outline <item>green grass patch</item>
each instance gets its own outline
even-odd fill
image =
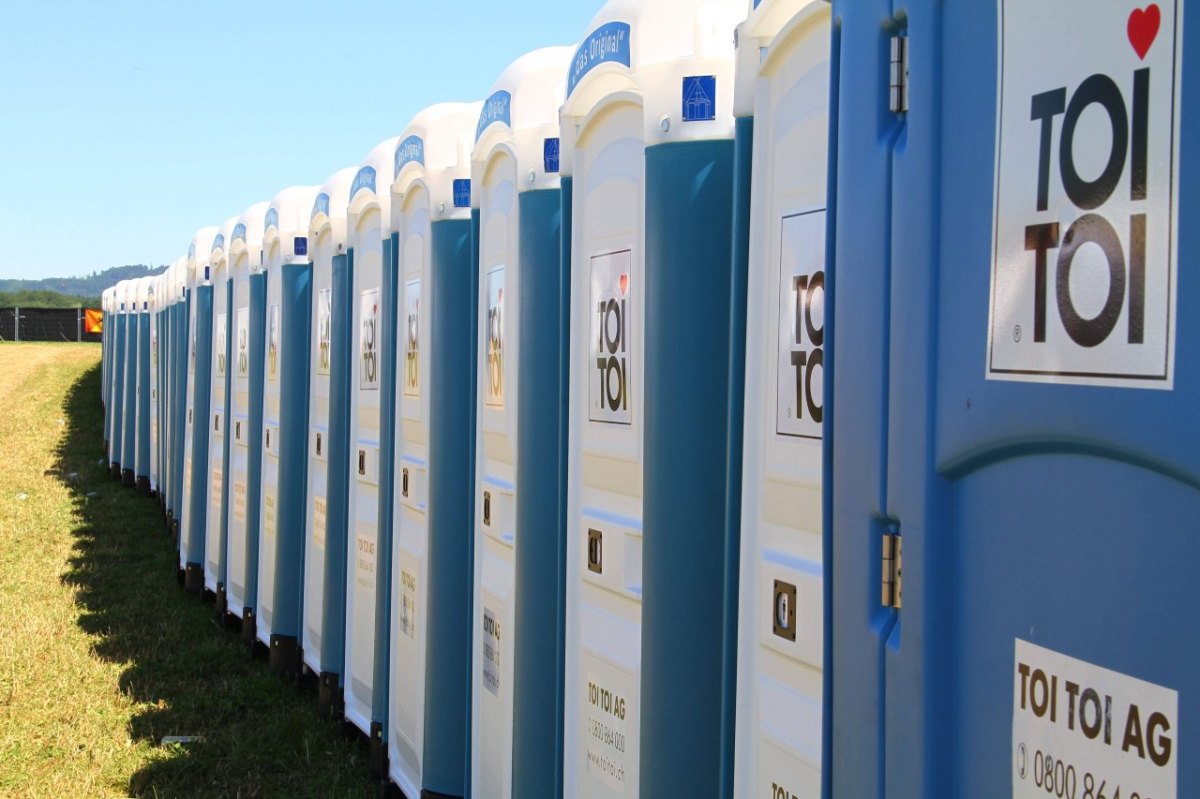
[[[379,790],[369,777],[364,747],[337,723],[317,718],[312,693],[274,677],[214,615],[212,606],[183,593],[176,581],[175,551],[157,503],[110,479],[103,459],[98,345],[31,344],[0,346],[0,439],[6,450],[0,461],[0,748],[0,796],[373,796]],[[163,736],[200,736],[201,742],[162,745]]]

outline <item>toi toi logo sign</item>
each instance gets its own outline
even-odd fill
[[[405,329],[404,340],[405,352],[404,375],[404,395],[414,397],[419,396],[420,390],[420,321],[421,299],[421,280],[413,280],[405,284]]]
[[[487,295],[488,301],[485,333],[486,339],[486,385],[485,402],[490,407],[502,407],[504,403],[504,296],[505,267],[499,267],[487,272]]]
[[[379,386],[379,371],[380,359],[379,354],[380,332],[380,289],[362,291],[360,313],[360,388],[364,390],[377,390]]]
[[[589,419],[596,421],[629,425],[632,420],[629,401],[630,383],[631,252],[627,250],[591,257],[591,349]]]
[[[782,221],[778,312],[779,328],[776,395],[777,407],[776,430],[778,434],[816,439],[822,438],[823,406],[823,369],[825,274],[825,245],[826,211],[821,209],[785,216]]]
[[[1141,9],[1127,3],[1096,3],[1091,0],[1002,0],[1000,7],[1000,55],[994,239],[988,378],[1170,389],[1173,376],[1179,66],[1179,2],[1152,3]]]

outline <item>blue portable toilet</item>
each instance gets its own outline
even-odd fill
[[[833,2],[836,169],[832,183],[830,414],[825,427],[834,444],[826,495],[832,593],[829,795],[909,797],[1012,796],[1200,796],[1200,771],[1186,732],[1200,727],[1200,630],[1192,601],[1200,503],[1200,365],[1187,310],[1200,296],[1200,281],[1188,265],[1200,242],[1188,224],[1199,189],[1183,169],[1196,133],[1197,83],[1183,65],[1200,51],[1200,27],[1183,27],[1183,3],[1134,4],[1011,0],[957,4],[919,0],[897,15],[891,2]]]
[[[228,399],[229,415],[229,493],[226,505],[225,612],[240,622],[253,607],[257,584],[259,549],[259,504],[261,489],[262,440],[262,401],[265,328],[266,276],[262,269],[262,247],[264,219],[269,203],[265,202],[251,206],[243,213],[234,227],[228,249],[229,272],[231,287],[231,392]],[[246,642],[254,641],[252,630],[242,629]]]
[[[299,664],[318,676],[318,711],[326,715],[342,715],[345,648],[346,559],[348,514],[346,493],[349,478],[350,386],[352,371],[351,319],[352,265],[346,253],[346,214],[350,188],[358,169],[350,166],[331,175],[313,200],[308,225],[308,247],[312,264],[312,324],[309,379],[308,470],[305,510],[304,580],[300,653],[295,639],[276,634],[271,638],[271,656],[277,670],[295,672]]]
[[[181,449],[183,418],[176,410],[182,403],[182,390],[178,383],[179,375],[186,373],[186,358],[179,355],[178,342],[184,337],[178,320],[181,314],[186,320],[186,305],[185,300],[187,260],[186,255],[173,262],[166,272],[166,307],[164,313],[166,333],[163,344],[163,377],[164,391],[161,403],[166,432],[163,437],[164,463],[163,480],[165,491],[168,532],[176,535],[181,501],[179,481],[175,477],[183,471]]]
[[[112,395],[115,370],[114,364],[115,354],[115,343],[116,289],[115,285],[102,291],[101,303],[103,316],[102,339],[102,380],[101,393],[105,412],[103,433],[105,464],[111,462],[111,431],[113,423],[114,404]]]
[[[546,314],[547,325],[537,318],[528,335],[551,344],[565,306],[555,287],[561,288],[561,202],[558,170],[559,112],[565,93],[566,69],[575,47],[539,48],[517,59],[499,76],[484,104],[476,129],[472,165],[472,203],[479,215],[476,244],[479,266],[476,357],[473,618],[471,682],[471,794],[480,797],[510,797],[555,790],[561,755],[561,698],[545,686],[561,684],[562,659],[560,616],[562,609],[561,483],[562,441],[555,451],[557,405],[529,420],[534,434],[523,439],[518,433],[526,388],[535,407],[547,398],[563,400],[558,359],[536,351],[528,363],[521,358],[526,314]],[[534,489],[526,496],[521,478],[523,444],[550,451],[533,451],[527,471]],[[537,506],[526,525],[519,522],[521,503]],[[519,751],[526,755],[519,783],[513,765]]]
[[[190,369],[190,345],[189,322],[191,317],[192,295],[190,284],[191,267],[186,255],[177,270],[174,282],[175,304],[172,309],[171,374],[172,387],[170,413],[172,417],[171,454],[172,462],[170,479],[174,501],[174,514],[172,520],[172,533],[177,549],[181,538],[181,521],[188,511],[185,499],[184,481],[186,440],[190,431],[187,420],[188,414],[188,381]]]
[[[159,351],[161,328],[159,323],[160,311],[159,299],[166,276],[161,274],[150,278],[149,305],[149,334],[148,338],[149,352],[149,472],[148,477],[150,494],[155,496],[162,505],[162,493],[158,490],[161,461],[159,450],[160,433],[159,402],[161,392],[159,362]]]
[[[395,447],[392,579],[390,694],[386,740],[388,777],[407,795],[434,794],[463,797],[468,768],[469,698],[464,689],[469,680],[471,628],[462,625],[470,615],[472,494],[475,286],[470,207],[470,152],[482,103],[443,103],[423,110],[409,123],[394,152],[391,212],[398,263],[398,315],[405,327],[397,343],[397,361],[401,379],[395,406]]]
[[[134,428],[134,455],[133,468],[137,490],[148,497],[152,492],[150,477],[150,439],[151,427],[150,420],[151,404],[150,349],[152,286],[155,277],[147,276],[136,280],[136,313],[135,322],[137,326],[136,347],[134,354],[135,399],[136,421]]]
[[[819,796],[821,788],[824,665],[825,597],[822,513],[823,372],[826,200],[830,20],[829,4],[813,0],[761,0],[738,29],[737,48],[735,210],[735,269],[746,272],[746,347],[740,536],[734,795]]]
[[[732,553],[736,551],[736,475],[740,454],[728,431],[741,425],[731,400],[741,389],[730,377],[742,340],[732,321],[730,295],[738,290],[732,268],[733,72],[735,26],[744,16],[743,2],[609,2],[594,19],[571,64],[562,116],[564,201],[570,210],[571,307],[565,657],[563,794],[570,796],[678,796],[727,794],[732,729],[732,662]]]
[[[209,487],[205,534],[204,589],[214,595],[217,614],[223,617],[227,606],[227,588],[225,571],[228,534],[226,508],[229,503],[229,462],[231,438],[230,433],[229,405],[232,386],[232,285],[228,255],[234,229],[238,222],[237,216],[227,219],[214,239],[210,256],[211,276],[213,287],[213,314],[209,428]]]
[[[374,147],[361,164],[350,187],[347,211],[347,255],[353,271],[351,302],[354,358],[351,381],[349,476],[347,488],[349,524],[346,559],[346,651],[344,709],[346,719],[371,737],[377,770],[387,709],[386,669],[388,630],[385,622],[390,594],[386,571],[380,565],[390,563],[391,526],[382,504],[389,488],[381,478],[391,470],[384,461],[391,418],[384,425],[384,413],[392,410],[394,374],[385,361],[384,332],[394,328],[395,310],[394,271],[389,272],[391,257],[390,177],[398,138],[392,137]]]
[[[262,451],[257,589],[252,607],[243,615],[243,636],[253,635],[268,648],[273,635],[280,634],[295,642],[299,639],[305,533],[304,528],[308,466],[308,429],[310,342],[312,310],[312,270],[308,252],[308,221],[319,188],[298,186],[285,189],[274,197],[264,217],[262,253],[267,289],[264,382],[262,396]]]
[[[123,438],[123,424],[122,407],[124,403],[126,319],[126,297],[131,281],[118,281],[114,289],[112,326],[113,330],[113,356],[112,377],[110,381],[109,447],[108,458],[111,476],[115,479],[121,479],[121,453]]]
[[[137,392],[138,340],[140,329],[139,321],[141,316],[139,290],[141,286],[140,279],[133,279],[127,284],[125,298],[125,310],[122,321],[125,329],[123,348],[122,411],[119,449],[121,466],[120,477],[122,484],[131,487],[136,485],[135,467],[136,463],[138,412]]]
[[[187,367],[179,385],[185,388],[181,481],[181,515],[178,534],[179,564],[186,590],[200,595],[204,589],[204,557],[209,488],[209,421],[211,373],[212,368],[213,292],[210,258],[218,227],[209,227],[198,230],[189,247],[187,266],[187,315],[182,333]]]

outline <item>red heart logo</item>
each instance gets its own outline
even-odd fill
[[[1159,31],[1161,20],[1160,8],[1155,4],[1151,4],[1144,9],[1134,9],[1129,16],[1127,26],[1127,34],[1131,45],[1142,61],[1151,47]]]
[[[627,293],[628,285],[628,274],[622,273],[619,277],[619,287],[622,295],[625,295]]]

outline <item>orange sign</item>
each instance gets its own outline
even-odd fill
[[[102,333],[103,327],[103,311],[98,309],[84,309],[84,329],[86,333],[93,334],[98,334]]]

